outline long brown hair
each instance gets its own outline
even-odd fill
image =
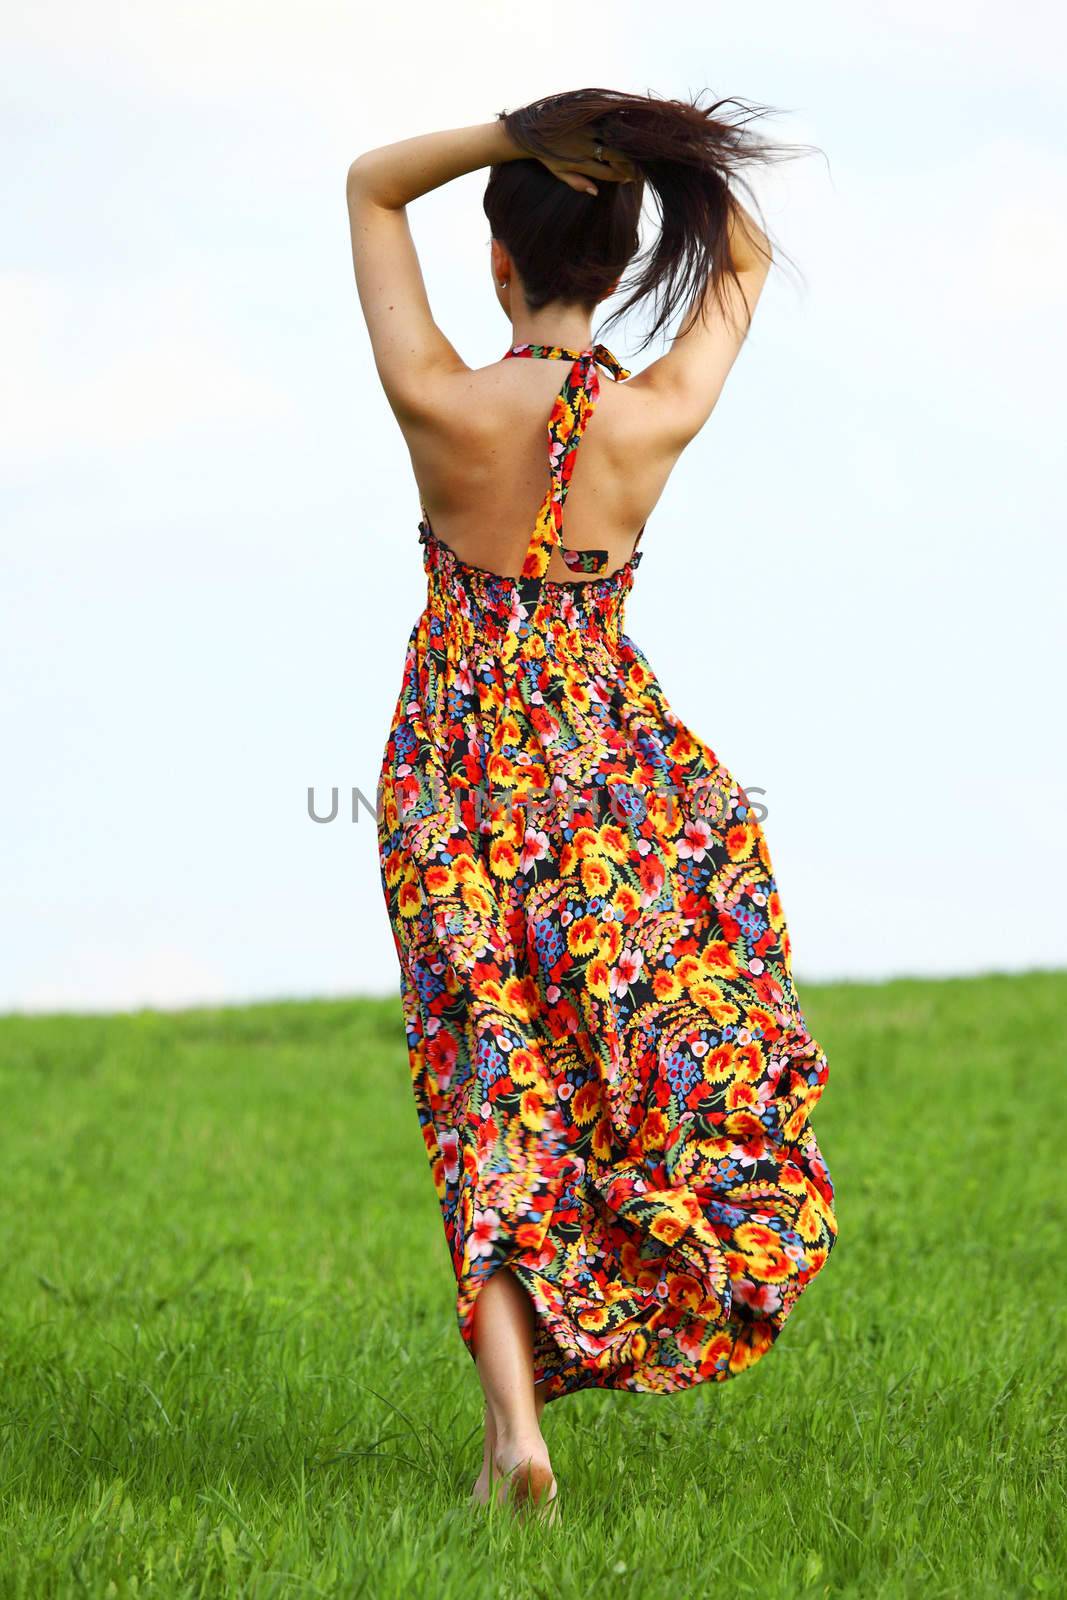
[[[725,280],[739,280],[728,237],[736,203],[730,184],[743,188],[759,211],[742,168],[810,152],[813,146],[773,142],[750,130],[749,123],[773,110],[732,96],[708,104],[590,88],[552,95],[499,116],[512,140],[532,156],[492,166],[483,202],[493,235],[506,246],[518,269],[528,304],[535,309],[555,300],[594,307],[633,262],[634,271],[621,288],[627,297],[604,324],[609,326],[648,298],[652,303],[652,324],[640,347],[644,349],[684,306],[686,327],[706,312],[706,292],[726,309]],[[630,183],[600,181],[596,196],[577,192],[554,176],[536,157],[556,155],[580,131],[593,131],[603,144],[629,158],[641,175]],[[654,198],[659,221],[656,238],[641,254],[639,227],[646,186]]]

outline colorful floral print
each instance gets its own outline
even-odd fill
[[[475,1298],[490,1274],[507,1264],[536,1306],[535,1377],[550,1400],[589,1385],[663,1394],[743,1372],[770,1348],[800,1295],[825,1263],[836,1237],[833,1186],[809,1120],[829,1075],[826,1056],[806,1025],[792,978],[788,929],[764,834],[740,786],[711,749],[675,717],[645,657],[623,630],[623,608],[641,555],[610,574],[555,584],[544,577],[553,546],[564,551],[562,512],[577,447],[599,395],[597,363],[626,378],[610,351],[517,345],[507,354],[572,361],[548,424],[550,481],[518,580],[466,565],[421,521],[428,601],[412,632],[379,780],[381,878],[397,950],[414,1098],[456,1276],[458,1328],[472,1356]],[[606,552],[573,552],[572,569],[604,572]]]

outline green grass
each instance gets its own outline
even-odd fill
[[[589,1597],[943,1596],[964,1599],[1064,1593],[1063,1115],[1067,972],[801,988],[808,1019],[831,1057],[831,1080],[816,1125],[838,1189],[840,1244],[767,1359],[734,1381],[664,1397],[589,1391],[552,1403],[544,1419],[565,1509],[555,1529],[477,1516],[463,1504],[480,1462],[480,1388],[454,1322],[452,1274],[408,1084],[399,1002],[293,1003],[169,1014],[0,1018],[3,1177],[0,1270],[0,1596],[146,1596]]]

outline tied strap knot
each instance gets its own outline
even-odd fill
[[[587,372],[594,362],[604,367],[616,381],[626,381],[632,373],[621,364],[607,346],[598,343],[581,350],[560,346],[543,345],[530,342],[523,342],[512,346],[506,353],[505,359],[517,357],[547,358],[569,360],[573,363],[581,363]]]
[[[631,376],[630,371],[623,366],[606,346],[598,343],[594,345],[590,353],[592,359],[605,368],[616,381],[624,381]]]

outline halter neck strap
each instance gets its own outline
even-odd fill
[[[609,371],[616,382],[631,376],[606,346],[598,343],[581,350],[522,341],[510,347],[504,358],[525,357],[570,361],[571,365],[547,422],[547,438],[550,481],[529,542],[516,593],[518,610],[516,631],[505,642],[504,656],[517,647],[518,641],[530,630],[526,619],[538,600],[553,549],[557,549],[570,571],[590,576],[606,573],[610,558],[608,550],[569,548],[563,538],[563,508],[575,462],[576,452],[600,393],[598,365]]]
[[[514,345],[506,352],[504,359],[515,357],[524,357],[554,359],[564,359],[589,365],[595,362],[605,368],[616,381],[624,381],[631,376],[630,371],[622,366],[606,346],[598,343],[583,350],[576,350],[567,347],[540,345],[527,342]]]

